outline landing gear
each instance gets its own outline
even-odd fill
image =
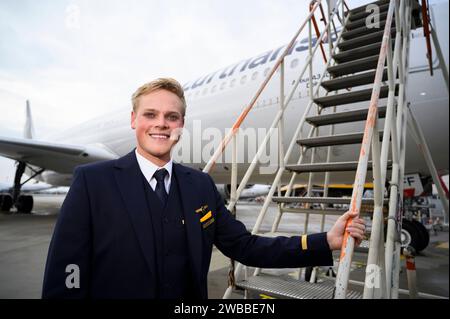
[[[15,206],[16,207],[18,212],[25,213],[31,213],[33,206],[34,203],[33,196],[29,195],[20,195],[16,201]]]
[[[22,213],[26,213],[28,214],[32,212],[34,201],[32,195],[22,195],[21,190],[22,186],[30,180],[40,174],[45,170],[43,169],[36,171],[31,167],[29,165],[28,167],[33,173],[25,182],[21,183],[21,179],[27,167],[27,163],[19,161],[17,165],[14,181],[14,184],[11,191],[11,194],[0,194],[0,211],[9,212],[14,205],[17,209],[17,212]]]
[[[21,179],[26,167],[26,163],[19,161],[16,170],[12,192],[12,197],[14,205],[17,209],[17,212],[26,213],[31,213],[33,206],[33,200],[32,196],[21,195],[20,193],[22,185],[26,183],[21,184]]]
[[[402,247],[406,247],[410,246],[414,248],[416,252],[420,252],[428,246],[430,238],[427,230],[419,221],[403,219],[402,224],[401,239]]]
[[[419,243],[415,249],[419,252],[423,250],[428,246],[430,239],[429,233],[428,231],[423,224],[415,220],[412,221],[412,222],[415,228],[417,229],[419,237]]]
[[[13,199],[11,195],[9,194],[0,194],[0,211],[3,212],[9,212],[11,208],[13,205]]]
[[[17,212],[24,213],[31,213],[33,206],[34,201],[33,200],[33,196],[29,195],[22,195],[18,196],[18,197],[15,203],[14,204],[13,197],[9,194],[0,194],[0,211],[3,212],[9,212],[14,205],[17,209]]]

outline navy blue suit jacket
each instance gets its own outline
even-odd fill
[[[155,289],[153,280],[156,270],[152,261],[153,237],[151,222],[147,207],[140,169],[134,151],[119,159],[80,166],[75,170],[73,182],[60,211],[49,249],[44,277],[43,298],[155,298]],[[327,243],[325,233],[308,235],[308,247],[302,247],[300,237],[287,237],[267,238],[250,234],[241,222],[234,219],[227,209],[210,176],[202,172],[174,163],[173,168],[178,180],[186,226],[187,239],[196,295],[207,299],[207,277],[213,244],[225,255],[249,266],[267,268],[300,267],[314,265],[332,265],[332,255]],[[79,288],[67,288],[65,283],[70,272],[66,272],[66,267],[71,264],[78,265],[80,284]],[[201,207],[211,212],[207,227],[200,220],[203,214],[198,212]]]

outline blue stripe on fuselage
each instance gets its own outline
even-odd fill
[[[239,73],[259,67],[264,65],[269,62],[275,61],[282,50],[286,46],[282,46],[274,50],[268,51],[262,54],[252,58],[244,60],[220,70],[201,77],[193,82],[189,82],[183,85],[185,91],[196,89],[203,86],[208,84],[215,78],[224,79],[233,75],[239,72]],[[304,38],[299,43],[297,40],[287,54],[287,56],[291,55],[295,48],[295,52],[298,53],[308,50],[308,38]],[[314,47],[318,38],[312,38],[312,46]],[[336,38],[335,36],[332,36],[332,41],[335,42]]]

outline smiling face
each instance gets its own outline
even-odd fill
[[[137,146],[138,153],[160,167],[167,163],[170,159],[170,153],[172,148],[177,142],[184,124],[184,118],[182,114],[182,103],[176,94],[163,89],[159,89],[139,97],[138,107],[131,114],[131,127],[136,130]]]

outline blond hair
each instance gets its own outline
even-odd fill
[[[138,107],[139,97],[161,89],[166,90],[173,93],[178,96],[182,103],[181,113],[183,117],[185,116],[186,104],[184,95],[184,91],[182,87],[179,82],[172,78],[159,78],[143,85],[136,90],[132,96],[133,111],[136,112]]]

